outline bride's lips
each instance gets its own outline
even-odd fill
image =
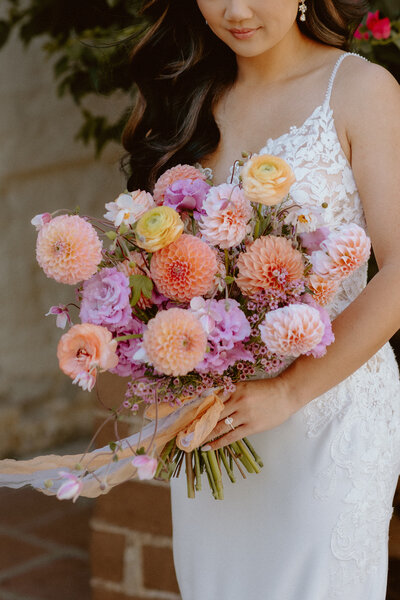
[[[254,34],[260,27],[256,28],[249,29],[251,28],[235,29],[229,29],[230,33],[236,38],[239,39],[247,39],[253,36]]]

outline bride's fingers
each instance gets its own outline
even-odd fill
[[[216,440],[207,442],[202,444],[201,450],[205,451],[212,450],[216,450],[234,442],[240,440],[247,435],[248,431],[247,425],[243,424],[239,426],[223,435]]]
[[[207,438],[203,441],[203,445],[216,438],[222,435],[234,430],[232,427],[235,428],[243,424],[238,414],[239,413],[230,413],[225,419],[221,419],[216,425]],[[232,419],[232,426],[226,422],[226,419]]]

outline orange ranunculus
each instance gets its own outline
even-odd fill
[[[72,326],[61,338],[58,344],[57,353],[60,369],[85,389],[91,390],[95,382],[97,370],[107,370],[115,367],[118,363],[118,358],[116,354],[117,342],[112,339],[112,334],[107,328],[89,323],[83,323]]]
[[[262,204],[271,206],[277,204],[283,200],[288,193],[291,186],[296,181],[293,171],[286,161],[281,158],[271,155],[264,154],[260,155],[255,155],[246,162],[243,167],[241,173],[244,193],[249,200]]]

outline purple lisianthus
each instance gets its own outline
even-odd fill
[[[125,340],[119,341],[117,347],[116,351],[118,358],[118,363],[116,367],[110,370],[110,372],[123,377],[132,376],[136,378],[142,377],[146,369],[145,365],[134,360],[134,355],[141,345],[143,339],[139,338],[133,338]],[[143,322],[133,317],[132,317],[127,325],[123,327],[119,327],[116,331],[116,335],[118,336],[134,334],[142,334],[145,328]]]
[[[205,214],[203,208],[203,203],[210,188],[210,185],[201,179],[181,179],[174,182],[166,188],[163,204],[172,208],[179,212],[190,210],[193,210],[193,215],[195,218],[199,218],[201,214]]]
[[[122,327],[128,324],[131,318],[131,308],[129,302],[130,290],[128,277],[114,267],[112,268],[104,268],[83,283],[82,298],[80,314],[80,321],[104,326],[113,331],[117,328]]]
[[[302,246],[306,249],[308,253],[319,250],[322,242],[326,239],[330,232],[329,228],[323,227],[319,228],[312,232],[299,234],[299,237],[301,241]]]
[[[229,367],[239,360],[255,362],[253,354],[245,348],[242,342],[251,335],[251,327],[245,315],[236,301],[232,299],[214,300],[205,300],[199,296],[191,300],[191,309],[200,320],[207,335],[209,350],[203,359],[196,367],[197,372],[211,372],[222,373]]]

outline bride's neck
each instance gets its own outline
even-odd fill
[[[271,48],[259,55],[250,57],[236,55],[238,70],[236,79],[236,83],[249,88],[254,87],[258,88],[263,84],[268,85],[289,79],[293,75],[297,75],[302,65],[307,65],[315,48],[321,45],[301,33],[296,23],[294,24],[287,34],[281,41]]]

